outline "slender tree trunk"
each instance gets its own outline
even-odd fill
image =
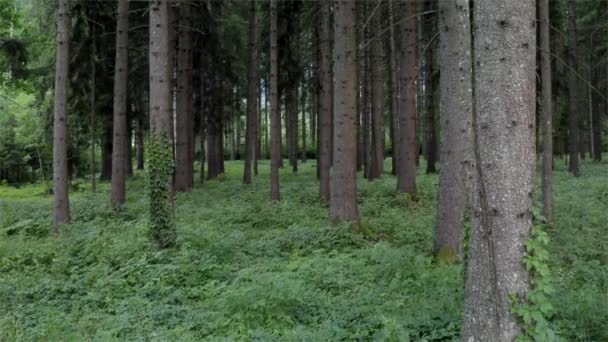
[[[465,287],[465,306],[463,328],[461,336],[463,341],[481,341],[512,342],[522,332],[519,321],[512,312],[513,303],[510,297],[526,298],[530,284],[530,278],[523,261],[525,254],[525,244],[529,237],[532,221],[535,162],[536,50],[535,1],[515,1],[487,0],[475,1],[474,16],[474,42],[475,60],[474,81],[475,116],[474,121],[476,178],[473,220],[471,230]]]
[[[257,144],[255,130],[258,82],[257,81],[257,59],[256,36],[256,5],[255,1],[251,1],[249,5],[249,53],[248,76],[247,112],[247,130],[245,146],[246,151],[245,156],[244,176],[243,181],[244,184],[251,184],[251,165]]]
[[[262,118],[262,98],[261,100],[262,88],[260,83],[260,79],[256,71],[256,85],[257,109],[255,115],[255,128],[254,132],[255,136],[255,146],[253,162],[254,175],[257,176],[259,171],[258,164],[261,154],[261,140]],[[258,61],[260,55],[258,50],[257,55]]]
[[[552,116],[552,90],[551,67],[550,28],[549,5],[549,0],[539,0],[539,23],[540,27],[541,67],[542,111],[541,123],[542,135],[542,192],[543,212],[546,219],[549,223],[553,221],[553,192],[552,188],[553,180],[552,172],[553,164],[553,139]]]
[[[303,163],[307,163],[307,151],[306,128],[306,104],[307,96],[306,85],[303,80],[301,90],[302,91],[301,98],[302,110],[301,114],[301,118],[302,150],[302,154],[301,158]]]
[[[101,153],[101,169],[100,180],[110,180],[112,172],[112,155],[113,147],[112,143],[113,137],[113,117],[112,112],[108,110],[105,115],[106,117],[103,126],[102,148]]]
[[[270,98],[272,114],[271,131],[272,148],[271,153],[271,199],[274,201],[280,201],[279,166],[281,156],[280,145],[280,113],[278,93],[278,59],[277,40],[278,36],[277,27],[278,18],[277,7],[277,0],[271,0],[270,5],[270,82]]]
[[[287,117],[287,131],[289,158],[293,173],[297,173],[298,169],[298,98],[298,87],[296,81],[294,84],[290,85],[286,95]]]
[[[91,161],[90,171],[91,177],[91,182],[92,192],[95,193],[96,191],[96,157],[95,153],[96,137],[96,74],[96,46],[97,45],[93,44],[93,49],[91,61],[91,70],[92,68],[91,82],[90,125]],[[40,165],[41,172],[43,171],[42,166],[42,162]],[[93,35],[95,31],[93,28]],[[39,158],[40,155],[38,151]]]
[[[330,150],[331,146],[332,108],[331,66],[330,61],[331,49],[330,44],[331,40],[330,21],[330,9],[331,3],[327,0],[320,3],[319,44],[320,55],[318,75],[320,91],[319,96],[319,101],[320,105],[319,112],[319,160],[320,182],[320,198],[324,201],[330,201],[330,175],[331,159]]]
[[[403,39],[400,50],[401,63],[400,76],[401,93],[399,113],[399,145],[398,149],[399,157],[399,166],[397,176],[397,191],[408,193],[416,193],[416,157],[418,153],[418,147],[416,133],[416,86],[414,81],[417,73],[417,23],[416,19],[408,19],[401,23],[401,32]],[[416,1],[408,0],[404,4],[404,13],[407,18],[414,17],[417,11]]]
[[[399,92],[397,66],[395,42],[393,0],[388,0],[389,39],[389,80],[391,95],[390,93],[391,115],[391,134],[392,156],[392,168],[391,173],[396,176],[399,165],[398,158],[398,152],[399,144],[396,142],[399,135],[399,119],[398,121]]]
[[[127,131],[125,149],[125,160],[126,158],[125,167],[125,173],[127,178],[133,176],[132,153],[132,139],[133,137],[132,130],[133,132],[132,121],[128,114],[127,119]]]
[[[54,230],[58,232],[60,225],[69,223],[70,219],[68,184],[68,172],[67,149],[68,136],[67,127],[67,92],[69,72],[69,50],[70,4],[69,0],[59,0],[59,5],[57,13],[57,36],[56,41],[57,45],[56,54],[55,85],[54,116],[53,139],[53,167],[54,201],[53,220]]]
[[[426,51],[424,57],[424,74],[423,78],[424,86],[424,109],[426,117],[426,126],[425,143],[427,167],[425,172],[428,174],[436,172],[437,149],[436,124],[436,119],[434,95],[434,89],[433,78],[435,66],[435,58],[436,44],[432,41],[434,32],[436,32],[437,24],[435,16],[424,18],[423,30],[423,34]],[[438,0],[427,0],[424,4],[424,12],[436,9]]]
[[[457,0],[453,1],[439,1],[440,52],[440,74],[442,125],[443,140],[441,144],[441,166],[437,224],[434,237],[433,250],[443,261],[455,261],[463,256],[463,243],[464,231],[463,222],[473,170],[473,122],[473,112],[471,38],[469,0]]]
[[[193,184],[193,161],[191,155],[191,148],[193,137],[193,83],[192,85],[193,65],[192,36],[191,29],[192,24],[191,5],[187,0],[179,4],[178,56],[177,59],[177,83],[175,123],[176,127],[175,146],[175,190],[181,192],[190,191]]]
[[[568,27],[569,35],[568,58],[568,63],[574,70],[568,70],[568,93],[569,105],[568,109],[569,135],[569,145],[568,147],[570,160],[569,163],[569,171],[576,177],[580,177],[579,156],[579,146],[580,142],[579,129],[579,117],[577,105],[578,97],[578,93],[577,89],[578,83],[576,72],[578,59],[577,52],[578,49],[577,44],[576,7],[576,0],[568,0]]]
[[[111,193],[111,199],[112,205],[116,208],[120,208],[125,204],[126,198],[127,157],[126,153],[127,139],[127,88],[128,66],[128,42],[129,20],[129,0],[119,0],[117,8],[116,52],[114,84],[114,100],[113,141],[112,164]]]
[[[372,40],[370,43],[371,49],[371,90],[372,94],[371,131],[371,143],[370,170],[368,176],[368,180],[373,180],[378,178],[382,178],[383,173],[384,155],[384,71],[385,73],[383,54],[383,44],[381,36],[382,27],[381,26],[380,13],[376,13],[371,20]]]
[[[173,205],[173,160],[171,151],[173,144],[173,110],[171,94],[171,86],[172,72],[170,50],[170,35],[169,4],[167,0],[154,0],[150,5],[149,40],[150,44],[149,53],[149,98],[150,128],[156,151],[151,154],[149,168],[150,176],[153,182],[154,189],[150,191],[150,216],[157,219],[152,220],[153,230],[153,237],[157,246],[163,248],[173,246],[175,242],[175,229],[173,221],[174,212]]]
[[[334,94],[335,98],[333,102],[334,110],[334,160],[331,184],[330,220],[334,223],[342,221],[354,223],[358,227],[359,216],[357,202],[356,159],[356,94],[357,90],[356,73],[357,68],[356,51],[356,24],[355,1],[337,0],[334,3],[334,42]]]
[[[145,112],[143,107],[142,107],[140,102],[138,102],[137,122],[136,139],[136,148],[137,170],[144,170],[144,161],[145,151],[144,147],[145,123],[144,124],[145,116]]]

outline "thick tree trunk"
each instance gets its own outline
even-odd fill
[[[370,43],[371,49],[371,90],[372,94],[371,131],[371,144],[370,169],[368,175],[368,181],[383,177],[384,165],[384,71],[385,73],[383,54],[383,44],[381,36],[382,26],[381,28],[380,12],[374,14],[371,20],[372,40]]]
[[[445,261],[455,261],[463,257],[464,213],[469,196],[468,192],[473,174],[473,121],[473,111],[471,39],[469,0],[457,0],[452,2],[439,1],[439,16],[440,40],[439,44],[441,101],[442,123],[441,164],[437,225],[434,237],[433,252]]]
[[[393,0],[388,0],[389,40],[389,80],[391,95],[390,93],[391,115],[391,134],[392,156],[392,168],[391,173],[396,176],[399,165],[398,158],[398,152],[399,145],[397,142],[399,135],[399,119],[398,121],[399,92],[397,66],[395,42]]]
[[[117,7],[116,51],[114,83],[114,100],[113,141],[112,164],[111,193],[111,203],[116,208],[120,208],[125,204],[126,198],[127,156],[127,143],[127,88],[128,66],[128,42],[129,20],[129,4],[128,0],[119,0]]]
[[[191,26],[192,26],[191,6],[189,2],[185,1],[179,4],[178,56],[177,59],[177,82],[175,123],[176,127],[175,146],[175,190],[181,192],[190,191],[193,185],[193,162],[191,148],[193,137],[193,86],[192,82],[193,70],[193,59]]]
[[[277,5],[277,0],[271,0],[270,5],[270,93],[270,98],[272,115],[271,130],[271,142],[272,146],[271,153],[271,199],[278,202],[280,199],[279,166],[281,156],[280,143],[280,113],[278,93],[278,57],[277,40],[278,36],[277,27],[278,20]]]
[[[257,79],[257,59],[256,36],[256,3],[252,0],[249,5],[249,52],[248,75],[247,112],[247,129],[245,147],[245,160],[243,184],[251,184],[251,165],[257,145],[257,141],[255,131],[257,100],[257,92],[258,88]]]
[[[525,254],[525,243],[529,238],[532,221],[535,161],[536,54],[536,30],[535,1],[515,1],[488,0],[475,2],[474,15],[474,36],[475,66],[474,75],[475,103],[474,118],[476,173],[474,208],[465,287],[465,305],[462,341],[483,341],[512,342],[521,332],[520,322],[512,313],[512,295],[525,299],[530,285],[530,278],[523,262]]]
[[[543,212],[546,219],[549,223],[553,221],[553,192],[552,188],[553,180],[552,172],[553,164],[553,139],[552,116],[552,90],[551,67],[550,28],[549,5],[549,0],[539,0],[539,13],[541,58],[540,63],[541,72],[542,106],[541,122],[542,136],[542,192]]]
[[[329,218],[333,224],[342,221],[354,223],[358,226],[359,216],[357,202],[356,157],[356,94],[357,90],[356,73],[357,68],[356,51],[356,23],[355,2],[346,0],[336,0],[334,4],[334,66],[334,94],[335,98],[333,102],[334,110],[334,157],[333,172],[331,184],[331,197]]]
[[[149,40],[150,44],[149,53],[149,100],[150,128],[157,150],[151,154],[149,169],[151,173],[150,177],[154,180],[154,189],[150,191],[150,216],[158,219],[152,221],[153,229],[153,237],[157,246],[163,248],[173,246],[176,238],[173,220],[174,211],[173,204],[173,160],[171,152],[173,144],[173,110],[171,94],[171,87],[172,71],[170,51],[170,35],[169,4],[167,0],[154,0],[150,5]]]
[[[417,73],[417,23],[416,19],[412,18],[401,23],[401,35],[403,39],[400,50],[401,63],[400,76],[401,93],[399,113],[399,141],[398,139],[399,166],[397,176],[397,191],[408,193],[416,193],[416,158],[418,154],[418,147],[416,133],[416,86],[414,81]],[[414,17],[417,11],[417,3],[412,0],[407,0],[404,4],[404,13],[407,18]]]
[[[67,129],[67,92],[69,72],[69,50],[70,4],[69,0],[59,0],[59,5],[57,13],[56,61],[55,78],[54,120],[53,135],[53,169],[54,199],[53,222],[55,231],[59,230],[60,225],[69,223],[70,219],[68,185],[68,170],[67,147],[68,138]]]
[[[580,142],[579,129],[579,115],[577,106],[578,96],[578,82],[576,73],[578,60],[577,51],[578,50],[577,43],[576,7],[576,0],[568,0],[568,27],[569,35],[568,58],[568,64],[573,70],[568,70],[568,115],[569,141],[568,148],[570,160],[569,163],[569,171],[576,177],[580,177],[579,154],[579,146]]]
[[[324,201],[330,201],[330,177],[331,157],[330,153],[331,143],[332,102],[331,71],[330,57],[331,53],[330,41],[331,43],[330,18],[330,9],[331,3],[328,1],[321,1],[320,6],[319,41],[320,58],[319,63],[318,73],[320,91],[319,94],[319,101],[320,105],[319,112],[319,161],[320,183],[320,198]]]

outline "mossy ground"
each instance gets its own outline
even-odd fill
[[[0,340],[15,341],[151,340],[158,341],[216,340],[305,341],[344,340],[445,341],[458,339],[463,299],[463,266],[437,262],[430,253],[432,239],[438,182],[437,175],[418,174],[418,194],[414,197],[395,194],[395,178],[387,174],[381,181],[359,180],[359,203],[365,234],[354,234],[348,226],[330,227],[327,220],[328,207],[317,199],[318,184],[315,177],[315,160],[307,161],[294,176],[287,167],[281,171],[282,202],[269,202],[268,162],[260,162],[260,174],[249,187],[241,184],[242,162],[227,162],[227,172],[221,181],[209,181],[186,194],[178,194],[176,201],[178,246],[173,250],[157,251],[149,240],[144,173],[138,173],[129,181],[127,209],[115,215],[110,208],[107,182],[93,195],[84,179],[71,194],[72,224],[65,227],[59,236],[49,233],[52,203],[44,185],[30,185],[16,189],[0,185]],[[549,228],[551,261],[557,291],[551,299],[557,311],[550,321],[565,340],[608,341],[608,238],[608,164],[583,163],[582,178],[576,179],[567,174],[559,159],[555,177],[556,223]]]

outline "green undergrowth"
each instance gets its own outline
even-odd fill
[[[396,195],[394,178],[388,174],[380,181],[359,180],[359,200],[363,234],[354,234],[348,226],[330,227],[327,220],[328,207],[317,199],[318,184],[315,177],[315,161],[308,161],[295,176],[286,168],[281,171],[282,202],[269,202],[268,162],[260,162],[260,174],[249,187],[241,184],[242,162],[228,162],[226,176],[198,186],[190,193],[176,195],[177,247],[158,251],[149,238],[145,173],[137,173],[128,183],[128,203],[126,209],[114,214],[109,203],[108,183],[100,183],[98,194],[92,195],[86,180],[81,180],[71,196],[72,222],[58,235],[49,232],[52,203],[44,185],[23,186],[19,190],[0,185],[0,340],[17,341],[149,340],[154,341],[236,340],[287,341],[382,340],[393,341],[458,341],[463,298],[462,266],[439,263],[430,255],[438,178],[419,173],[417,196]],[[549,236],[549,261],[555,284],[550,299],[555,312],[548,322],[560,336],[569,340],[592,341],[608,340],[605,324],[608,320],[608,250],[605,246],[608,223],[608,184],[605,180],[607,164],[597,165],[584,163],[582,179],[572,179],[561,167],[556,173],[556,224],[544,228]]]

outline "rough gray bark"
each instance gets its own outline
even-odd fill
[[[535,1],[530,0],[522,1],[485,0],[475,1],[474,16],[474,88],[475,114],[474,119],[476,179],[474,197],[474,209],[465,286],[465,307],[463,329],[461,336],[463,341],[484,341],[513,342],[522,330],[518,320],[511,312],[510,293],[525,299],[530,285],[529,275],[524,265],[525,243],[529,237],[532,221],[531,210],[533,203],[535,160],[536,58],[536,13]]]
[[[330,10],[331,2],[323,0],[320,4],[319,43],[320,57],[319,61],[318,74],[320,91],[319,94],[319,101],[320,105],[319,112],[319,161],[320,183],[320,198],[325,201],[330,201],[330,176],[331,158],[330,151],[331,143],[332,102],[331,71],[330,56],[331,52],[330,43],[331,39],[330,32]]]
[[[277,0],[271,0],[270,5],[270,92],[271,116],[271,200],[280,201],[279,167],[281,155],[280,144],[280,113],[278,93],[278,61],[277,40],[278,36],[277,27],[278,18],[277,7]]]
[[[359,218],[357,203],[356,162],[356,94],[357,90],[356,75],[357,64],[356,57],[356,32],[355,25],[356,21],[355,2],[346,0],[335,0],[334,5],[334,79],[334,154],[333,173],[331,183],[330,220],[334,223],[342,221],[358,224]]]
[[[119,0],[117,7],[116,53],[114,81],[114,101],[113,139],[112,166],[111,191],[111,202],[114,207],[121,207],[125,204],[126,198],[127,154],[127,97],[128,57],[129,4],[128,0]]]
[[[69,208],[68,179],[67,140],[67,91],[69,72],[69,50],[70,4],[70,0],[59,0],[59,5],[57,13],[56,61],[55,78],[54,116],[53,139],[53,165],[54,199],[53,222],[54,229],[58,231],[60,225],[69,223],[70,219]]]
[[[415,18],[417,11],[417,2],[413,0],[406,0],[403,5],[403,10],[405,17],[410,18],[401,23],[401,36],[404,38],[400,48],[400,54],[401,64],[399,81],[400,81],[401,94],[399,110],[399,138],[398,140],[399,166],[397,170],[397,191],[408,193],[416,193],[416,157],[418,154],[418,145],[416,139],[416,86],[414,81],[417,73],[417,22]]]
[[[177,52],[177,79],[175,123],[175,190],[180,192],[191,191],[193,184],[193,162],[191,148],[193,138],[193,83],[192,85],[193,65],[192,34],[191,30],[192,22],[191,6],[188,1],[184,1],[179,4],[178,54]]]
[[[433,252],[446,261],[454,261],[463,257],[463,239],[464,233],[463,222],[468,196],[467,187],[473,174],[473,131],[473,110],[471,38],[469,0],[457,0],[453,1],[439,1],[439,27],[440,41],[439,45],[441,98],[440,103],[442,115],[441,171],[439,185],[438,214],[433,246]]]
[[[251,184],[251,167],[257,145],[256,132],[256,114],[258,94],[257,93],[258,88],[257,81],[257,59],[256,36],[256,5],[255,1],[251,1],[249,5],[249,48],[247,98],[247,117],[246,121],[247,128],[245,146],[245,160],[243,182],[245,184]]]
[[[398,158],[398,152],[399,144],[396,142],[399,135],[399,118],[398,110],[399,92],[397,66],[396,55],[397,53],[395,43],[393,0],[388,0],[389,40],[389,75],[391,114],[391,133],[392,155],[392,174],[396,176],[399,165]]]
[[[371,49],[371,54],[370,58],[371,64],[371,90],[372,94],[371,129],[370,167],[368,175],[368,180],[373,180],[382,177],[384,169],[384,73],[383,44],[381,36],[382,26],[380,18],[380,13],[376,13],[371,20],[372,39],[370,43]]]
[[[436,172],[437,151],[436,120],[437,115],[434,98],[435,87],[434,78],[436,67],[435,59],[436,51],[436,45],[433,38],[437,28],[437,23],[436,18],[433,14],[432,16],[424,18],[422,27],[424,47],[426,49],[423,61],[424,71],[421,73],[424,86],[423,92],[424,98],[425,130],[425,154],[427,163],[426,172],[428,174]],[[437,0],[428,0],[424,2],[423,9],[424,12],[435,10],[437,6]]]
[[[548,222],[553,222],[553,194],[552,190],[553,178],[552,174],[553,162],[553,139],[552,116],[552,94],[551,59],[550,34],[549,0],[539,0],[540,47],[541,51],[541,71],[542,107],[541,119],[542,139],[542,191],[543,213]]]
[[[568,125],[569,130],[568,135],[569,141],[568,145],[569,159],[569,171],[576,177],[580,176],[579,156],[580,144],[578,100],[578,82],[576,72],[578,59],[577,52],[578,49],[577,44],[576,6],[576,0],[568,0],[568,40],[568,64],[574,69],[568,71]]]

